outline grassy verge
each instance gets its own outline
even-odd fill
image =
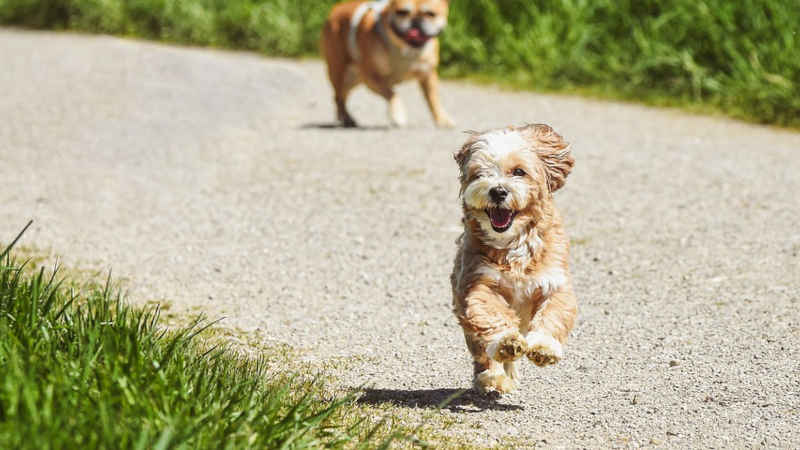
[[[57,271],[47,274],[44,269],[33,270],[9,256],[10,247],[0,253],[0,448],[122,448],[153,449],[180,448],[371,448],[384,446],[402,435],[364,416],[352,397],[331,398],[322,393],[322,385],[307,376],[284,374],[269,358],[250,359],[241,357],[224,347],[211,347],[197,336],[206,328],[199,322],[170,331],[159,325],[159,308],[137,309],[126,305],[108,283],[75,291],[66,280],[59,280]]]
[[[451,2],[450,24],[442,39],[442,71],[445,76],[475,78],[520,88],[584,94],[721,113],[750,121],[800,128],[800,35],[795,24],[800,23],[800,10],[794,0],[624,0],[479,0],[472,2]],[[120,34],[183,43],[255,50],[271,55],[294,56],[316,54],[320,28],[334,0],[0,0],[0,24]]]

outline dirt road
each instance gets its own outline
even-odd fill
[[[269,344],[284,343],[303,350],[305,360],[346,359],[335,375],[344,388],[372,384],[363,401],[378,404],[394,401],[405,414],[420,416],[456,389],[470,387],[471,366],[461,333],[450,311],[449,275],[460,225],[455,164],[451,156],[465,138],[459,131],[531,122],[548,122],[571,142],[577,167],[556,199],[572,239],[572,273],[582,310],[562,363],[546,370],[524,364],[520,391],[492,405],[468,395],[442,413],[450,425],[447,431],[478,444],[559,447],[800,447],[800,134],[726,120],[576,98],[511,92],[459,83],[444,83],[442,100],[459,124],[455,130],[435,130],[415,85],[400,90],[410,112],[410,128],[388,129],[384,102],[362,89],[351,99],[351,112],[367,128],[358,130],[326,128],[334,115],[329,87],[320,62],[268,59],[250,54],[179,48],[113,38],[0,30],[0,240],[7,241],[32,217],[36,223],[22,243],[51,249],[71,265],[113,268],[115,274],[130,278],[131,301],[168,300],[176,311],[204,311],[211,317],[226,316],[225,325]]]

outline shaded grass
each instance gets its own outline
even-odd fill
[[[794,0],[622,0],[477,0],[469,2],[452,2],[449,26],[442,38],[442,74],[451,77],[467,77],[495,81],[518,88],[587,94],[599,97],[632,100],[661,105],[688,106],[693,110],[716,111],[751,121],[795,127],[800,126],[800,35],[797,30],[800,19],[800,10]],[[334,0],[0,0],[0,23],[52,29],[66,29],[127,35],[183,43],[255,50],[270,55],[293,56],[317,54],[319,31]]]
[[[104,286],[77,292],[69,287],[69,281],[58,279],[58,270],[33,269],[9,256],[10,245],[0,255],[0,448],[135,448],[140,449],[193,448],[370,448],[386,446],[401,435],[372,420],[352,418],[357,412],[353,397],[326,398],[319,383],[307,376],[287,375],[268,358],[246,359],[221,346],[210,347],[197,337],[209,324],[198,320],[183,328],[168,330],[159,325],[159,308],[136,309],[125,304],[108,279]]]

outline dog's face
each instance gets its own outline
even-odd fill
[[[414,48],[419,48],[425,45],[429,40],[438,36],[446,26],[448,11],[448,0],[392,0],[387,8],[388,18],[394,40]]]
[[[465,218],[472,225],[477,224],[480,230],[479,237],[485,244],[498,248],[504,248],[541,219],[552,199],[551,194],[562,186],[574,163],[565,141],[547,125],[536,124],[522,127],[501,129],[473,135],[455,156],[461,170],[461,193]]]

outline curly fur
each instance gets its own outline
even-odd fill
[[[518,347],[538,366],[556,363],[563,355],[563,347],[577,314],[576,300],[572,289],[568,263],[569,242],[553,200],[553,193],[562,187],[574,164],[568,145],[550,126],[539,124],[479,132],[470,132],[470,137],[454,156],[460,170],[461,194],[464,228],[451,277],[454,312],[461,326],[474,361],[476,386],[481,390],[506,392],[515,386],[497,375],[503,366],[506,378],[515,379],[513,360],[519,356]],[[511,221],[506,229],[496,229],[488,212],[494,207],[513,212]],[[508,194],[500,201],[491,195],[492,189],[500,187]],[[533,341],[523,339],[532,332]]]

